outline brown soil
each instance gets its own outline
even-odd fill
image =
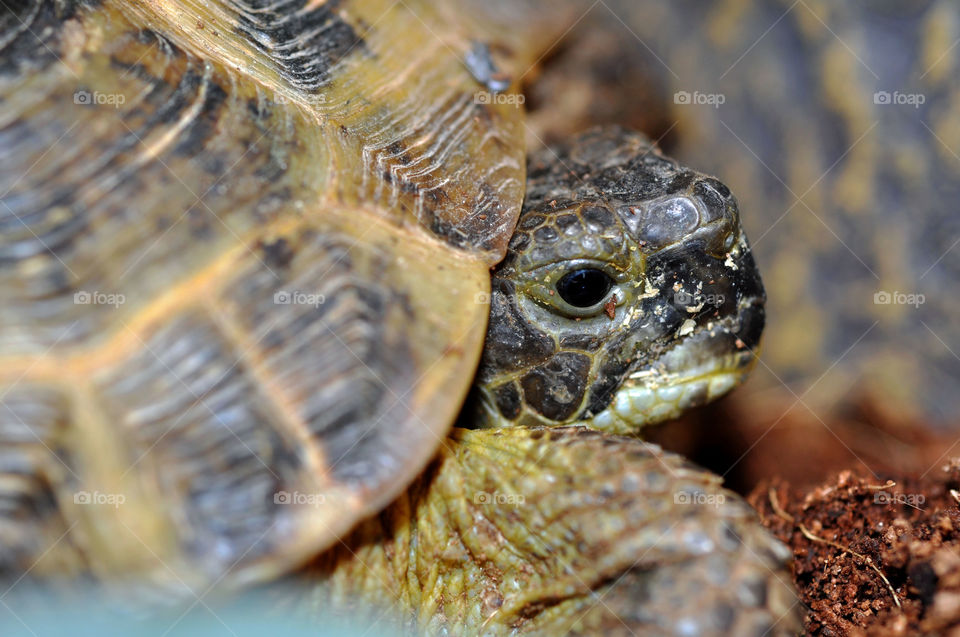
[[[829,636],[946,635],[960,637],[960,457],[960,441],[955,433],[936,434],[929,426],[870,407],[877,403],[863,398],[826,420],[785,397],[766,396],[747,391],[654,432],[652,439],[725,476],[728,486],[746,494],[768,528],[794,550],[794,579],[807,610],[805,624],[808,634]]]
[[[813,490],[793,489],[780,480],[759,485],[749,497],[767,527],[794,550],[793,576],[808,611],[805,623],[809,635],[960,635],[960,492],[960,463],[954,461],[934,471],[923,479],[902,478],[878,485],[873,476],[861,477],[848,470]]]

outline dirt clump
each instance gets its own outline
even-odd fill
[[[796,488],[781,480],[760,482],[748,497],[751,504],[757,509],[765,525],[794,551],[793,577],[807,610],[805,625],[809,635],[838,636],[947,635],[960,637],[960,458],[951,460],[921,476],[876,475],[845,470],[820,485],[810,488]]]

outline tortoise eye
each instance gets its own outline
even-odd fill
[[[614,283],[610,276],[600,270],[592,268],[583,268],[569,271],[556,283],[556,289],[562,299],[575,308],[588,308],[597,305],[607,296]]]

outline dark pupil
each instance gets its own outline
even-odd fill
[[[608,275],[598,269],[580,269],[569,272],[559,280],[556,287],[559,294],[566,302],[575,307],[584,308],[594,306],[605,298],[612,286],[612,281]]]

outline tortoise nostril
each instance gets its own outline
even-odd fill
[[[703,211],[702,225],[725,218],[729,219],[733,223],[737,222],[738,213],[737,204],[729,190],[725,185],[713,178],[704,178],[693,187],[693,194],[701,204]]]
[[[738,205],[728,188],[714,178],[706,178],[699,181],[693,188],[693,193],[699,204],[701,215],[700,227],[695,234],[702,237],[707,252],[718,257],[728,253],[733,247],[740,232]]]

